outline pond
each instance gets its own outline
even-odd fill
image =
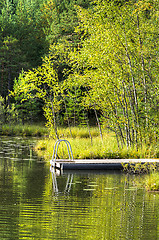
[[[61,175],[57,175],[53,172],[50,172],[49,161],[45,162],[37,158],[32,149],[34,143],[36,139],[9,138],[3,137],[0,142],[0,239],[12,239],[41,239],[45,240],[50,239],[95,240],[105,240],[132,239],[155,240],[159,239],[159,194],[146,192],[145,189],[136,187],[136,181],[139,181],[142,176],[127,175],[121,172],[107,171],[89,171],[65,172]]]

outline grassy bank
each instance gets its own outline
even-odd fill
[[[115,136],[112,132],[108,132],[105,130],[103,130],[103,141],[102,141],[99,133],[99,129],[97,127],[93,127],[90,129],[92,140],[90,137],[89,130],[85,127],[72,127],[71,129],[67,128],[62,128],[58,128],[59,139],[67,139],[70,143],[73,151],[73,155],[75,159],[96,159],[111,158],[109,159],[116,158],[159,158],[159,149],[157,144],[149,146],[143,146],[143,148],[137,151],[137,150],[133,148],[127,149],[125,146],[123,149],[119,149],[116,140]],[[35,149],[38,155],[43,158],[47,160],[51,158],[56,140],[52,138],[49,138],[49,131],[44,125],[40,124],[29,124],[21,125],[2,125],[0,128],[0,135],[13,136],[22,136],[26,137],[30,136],[43,137],[43,140],[38,140]],[[68,158],[68,154],[65,143],[61,143],[58,150],[58,154],[59,158]]]
[[[159,150],[156,145],[147,147],[145,145],[140,151],[133,148],[127,149],[125,146],[123,149],[119,149],[117,143],[116,139],[113,133],[108,132],[104,131],[103,134],[103,142],[101,139],[97,128],[91,128],[92,142],[89,135],[87,128],[71,128],[71,130],[73,137],[70,136],[70,132],[68,128],[64,129],[59,129],[59,134],[61,139],[67,139],[70,143],[72,148],[73,154],[74,159],[102,159],[107,158],[111,159],[116,158],[157,158],[159,155]],[[56,140],[50,138],[46,138],[46,139],[38,141],[35,149],[40,157],[44,157],[47,160],[51,158]],[[61,143],[58,152],[58,158],[68,158],[68,154],[66,146],[64,143]]]

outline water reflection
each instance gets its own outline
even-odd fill
[[[0,159],[6,159],[15,161],[24,160],[37,160],[37,158],[38,157],[34,156],[33,150],[33,146],[36,140],[36,138],[29,138],[11,137],[7,137],[1,136],[0,143]]]
[[[10,156],[7,152],[4,141],[0,144],[2,147],[0,150],[2,153],[0,160],[0,239],[41,239],[45,240],[52,239],[70,239],[75,240],[96,239],[121,240],[130,239],[155,240],[159,239],[159,194],[155,193],[147,193],[144,189],[136,187],[136,181],[140,181],[141,176],[126,175],[119,172],[92,171],[64,172],[62,176],[49,171],[49,163],[45,163],[37,159],[33,151],[31,156],[30,151],[32,143],[22,141],[22,148],[19,143],[18,148],[13,140],[11,147]],[[11,159],[15,153],[18,154],[16,160]],[[18,152],[17,148],[22,150]]]
[[[57,169],[53,167],[51,167],[50,170],[52,176],[52,180],[53,192],[57,194],[60,193],[59,191],[57,179],[58,178],[56,177],[61,175],[61,170]],[[71,187],[73,180],[73,174],[68,174],[65,187],[61,193],[64,193],[65,194],[70,192]]]

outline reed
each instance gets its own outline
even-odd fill
[[[89,133],[88,128],[84,127],[75,127],[67,128],[69,127],[63,128],[65,127],[59,127],[58,130],[58,134],[60,138],[71,138],[69,137],[76,138],[90,138],[90,137]],[[92,137],[96,137],[99,136],[99,131],[97,127],[91,127],[90,129],[91,135]]]
[[[13,136],[38,136],[36,137],[44,136],[48,135],[48,130],[45,126],[38,124],[26,124],[24,125],[20,124],[14,125],[4,124],[3,126],[2,124],[0,131],[0,135]]]

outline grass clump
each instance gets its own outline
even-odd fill
[[[159,172],[154,172],[152,173],[147,176],[146,177],[145,182],[145,186],[148,191],[159,191]]]
[[[125,163],[121,164],[123,165],[123,171],[130,174],[141,174],[139,175],[152,172],[156,171],[157,168],[158,170],[158,165],[157,167],[156,163],[149,162],[141,163],[143,162],[139,162],[133,163],[135,162],[128,162],[130,163]]]
[[[136,163],[131,163],[123,164],[124,169],[123,170],[128,173],[131,174],[137,174],[143,177],[141,179],[136,181],[136,185],[137,187],[141,187],[141,186],[145,188],[146,190],[151,191],[159,191],[159,165],[156,163],[143,163],[140,162]]]
[[[67,128],[61,127],[59,128],[58,129],[58,134],[60,138],[71,138],[69,137],[76,138],[90,138],[90,136],[87,128],[85,127],[75,127]],[[98,128],[94,127],[91,127],[90,130],[92,138],[95,137],[99,136],[99,132]]]
[[[48,135],[48,129],[44,126],[37,124],[29,124],[21,125],[23,124],[11,125],[6,124],[1,126],[0,135],[11,136],[35,136],[39,137]]]

